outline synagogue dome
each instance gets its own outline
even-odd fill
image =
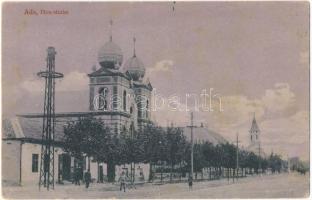
[[[100,49],[98,53],[98,60],[99,64],[103,67],[111,68],[115,68],[116,64],[117,66],[121,66],[122,65],[123,57],[122,51],[120,47],[111,40],[103,45]]]
[[[125,62],[124,66],[124,70],[128,72],[134,81],[137,81],[142,80],[145,74],[145,68],[143,63],[138,57],[134,55],[134,56],[130,58]]]

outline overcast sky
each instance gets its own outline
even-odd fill
[[[44,69],[47,46],[56,47],[56,70],[63,73],[66,77],[57,83],[56,111],[86,111],[88,107],[88,80],[86,74],[90,73],[93,65],[97,65],[97,51],[109,38],[109,20],[113,18],[113,41],[123,49],[124,61],[132,55],[132,37],[136,36],[136,54],[144,63],[150,80],[156,92],[166,98],[174,94],[181,97],[181,105],[185,105],[185,93],[200,94],[202,90],[211,88],[222,97],[223,112],[195,112],[195,122],[198,126],[202,122],[208,127],[217,131],[230,141],[234,140],[236,132],[240,133],[241,145],[248,146],[248,133],[254,111],[261,131],[262,144],[268,154],[272,151],[288,156],[300,156],[307,160],[309,153],[309,109],[309,45],[309,11],[308,2],[232,2],[222,3],[218,2],[186,3],[177,2],[173,11],[173,2],[155,3],[5,3],[3,7],[2,48],[2,72],[3,112],[5,116],[11,116],[16,113],[41,112],[43,99],[43,81],[36,77],[36,72]],[[183,111],[175,112],[165,109],[153,113],[153,119],[162,125],[172,122],[177,125],[188,125],[189,113]],[[24,15],[25,9],[42,10],[67,10],[69,15],[46,15],[30,16]]]

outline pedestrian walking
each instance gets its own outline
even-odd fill
[[[88,188],[91,181],[91,176],[90,169],[87,169],[89,170],[85,172],[84,177],[85,183],[86,185],[85,184],[86,188]]]
[[[79,169],[76,167],[74,171],[74,179],[75,185],[80,185],[80,181],[79,178],[80,180],[79,175]]]
[[[191,190],[192,189],[193,181],[191,176],[189,176],[188,181],[189,189]]]
[[[120,190],[121,192],[123,188],[124,192],[126,191],[125,185],[126,177],[126,176],[124,171],[123,171],[120,176],[119,178],[120,186]]]

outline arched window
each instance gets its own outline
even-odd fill
[[[251,136],[251,141],[252,139],[252,134]]]
[[[133,112],[133,107],[131,105],[130,110],[130,114],[134,113]]]
[[[126,97],[127,95],[125,90],[124,89],[123,96],[123,109],[125,112],[127,108],[126,105],[126,99],[127,101]]]
[[[138,114],[137,115],[138,118],[142,118],[143,117],[142,114],[142,110],[140,109],[142,109],[141,105],[143,104],[139,101],[137,105],[137,110]]]
[[[148,113],[149,109],[148,111],[149,107],[149,101],[147,99],[146,104],[146,118],[148,118]]]
[[[258,139],[258,136],[256,134],[256,139]]]
[[[130,136],[133,137],[134,135],[134,122],[131,122],[130,127]]]
[[[108,89],[104,87],[101,87],[98,92],[99,94],[99,104],[98,109],[101,110],[107,110],[107,105],[108,105],[107,101],[107,97]]]

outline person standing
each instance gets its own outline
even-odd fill
[[[91,176],[90,169],[87,170],[89,171],[86,171],[84,175],[85,182],[86,186],[85,184],[86,188],[88,188],[91,181]]]
[[[193,181],[191,176],[189,176],[188,181],[189,189],[191,190],[192,189]]]
[[[79,175],[79,171],[78,167],[75,167],[74,172],[74,179],[75,185],[80,185]]]
[[[125,190],[125,186],[126,176],[124,171],[123,171],[120,176],[119,180],[120,184],[120,190],[121,192],[123,188],[124,192],[125,192],[126,188]]]

